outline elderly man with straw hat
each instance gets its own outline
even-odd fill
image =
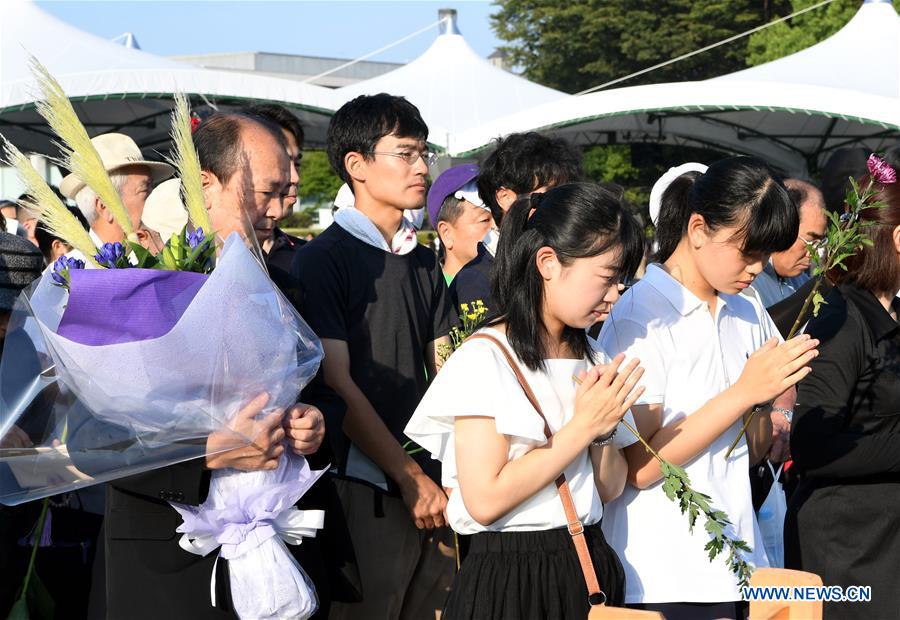
[[[91,141],[99,154],[102,162],[121,198],[135,230],[139,230],[145,202],[154,185],[172,176],[175,170],[168,164],[146,160],[134,140],[128,136],[120,133],[109,133],[94,137]],[[122,242],[126,238],[122,228],[116,223],[111,211],[82,179],[73,173],[65,177],[60,184],[60,191],[66,197],[74,200],[90,225],[90,234],[96,244]]]

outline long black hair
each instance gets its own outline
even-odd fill
[[[544,304],[544,282],[537,268],[535,257],[539,249],[546,246],[553,249],[564,266],[575,259],[596,256],[615,247],[621,247],[618,269],[620,277],[632,277],[643,257],[643,236],[639,225],[623,206],[620,195],[594,183],[571,183],[520,199],[510,208],[503,221],[491,282],[494,305],[500,317],[492,323],[505,322],[507,338],[519,359],[531,370],[544,369],[547,355],[545,340],[547,332],[542,315]],[[562,339],[576,356],[592,358],[585,330],[565,326]]]
[[[711,231],[724,227],[740,225],[739,235],[742,239],[742,251],[748,254],[767,254],[786,250],[796,241],[799,229],[799,213],[780,177],[773,169],[759,159],[743,156],[723,159],[713,163],[705,173],[689,172],[679,177],[664,191],[657,228],[658,251],[654,259],[662,263],[670,257],[686,234],[690,216],[694,213],[700,214]]]

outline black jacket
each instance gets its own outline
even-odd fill
[[[470,304],[474,301],[481,300],[490,314],[493,308],[493,302],[491,292],[491,276],[493,269],[494,258],[483,243],[479,243],[477,247],[477,255],[462,268],[454,278],[449,287],[450,295],[456,313],[458,313],[460,304]]]
[[[811,320],[806,332],[821,340],[819,356],[811,363],[812,373],[799,384],[790,449],[801,480],[790,501],[785,526],[786,566],[820,574],[825,585],[871,585],[872,603],[825,603],[825,618],[900,618],[900,573],[897,569],[900,556],[900,496],[900,326],[871,293],[852,285],[840,285],[828,295],[818,317]],[[894,299],[894,310],[900,310],[900,303]]]

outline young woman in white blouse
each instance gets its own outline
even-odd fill
[[[610,361],[590,348],[585,329],[606,316],[619,295],[622,278],[633,273],[642,258],[642,233],[615,194],[594,184],[565,184],[517,202],[505,216],[493,276],[494,303],[501,317],[477,333],[497,340],[471,337],[444,365],[406,428],[406,434],[442,461],[443,485],[450,490],[447,513],[449,523],[458,533],[471,535],[469,551],[455,580],[443,617],[449,619],[585,618],[589,609],[588,590],[555,480],[565,474],[599,587],[609,604],[622,604],[624,585],[621,563],[606,542],[599,526],[604,503],[621,494],[628,466],[620,449],[635,439],[617,425],[640,393],[638,360],[623,364],[624,355]],[[502,349],[506,348],[538,401],[553,439],[546,440],[544,420],[529,400]]]
[[[777,175],[764,162],[748,157],[734,157],[715,162],[705,173],[687,172],[675,179],[664,193],[657,229],[659,252],[643,278],[625,294],[603,326],[598,342],[608,353],[640,358],[645,371],[642,383],[646,390],[632,411],[641,435],[666,459],[685,468],[694,488],[711,496],[713,506],[727,513],[732,524],[726,534],[742,539],[753,549],[744,558],[753,565],[768,565],[752,507],[748,468],[766,455],[772,434],[769,411],[763,407],[807,375],[817,342],[804,335],[779,345],[771,320],[740,293],[760,273],[770,253],[786,249],[795,242],[799,226],[797,210]],[[710,561],[704,547],[710,538],[701,525],[689,532],[686,518],[660,487],[661,472],[657,463],[639,444],[626,449],[629,486],[604,514],[603,530],[622,559],[626,576],[626,603],[636,607],[661,611],[668,620],[744,617],[737,580],[722,557]],[[754,408],[759,411],[732,454],[726,459],[728,448],[740,432],[745,418]]]

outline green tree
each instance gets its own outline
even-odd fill
[[[703,47],[767,22],[775,16],[787,14],[791,8],[788,0],[667,0],[576,0],[568,3],[555,0],[497,0],[498,11],[491,16],[493,29],[499,38],[509,44],[504,47],[514,65],[522,68],[529,79],[568,92],[581,91]],[[747,40],[740,40],[710,52],[687,59],[627,81],[622,85],[631,86],[646,83],[705,79],[737,70],[745,66]]]
[[[332,202],[343,182],[334,172],[329,163],[327,155],[324,151],[305,151],[301,162],[299,195],[301,203],[304,207]]]
[[[747,64],[751,66],[765,63],[791,54],[816,44],[840,30],[855,14],[859,9],[860,4],[859,0],[836,0],[830,4],[810,11],[788,21],[776,24],[750,36],[747,48]],[[819,0],[791,0],[791,13],[811,6]]]

